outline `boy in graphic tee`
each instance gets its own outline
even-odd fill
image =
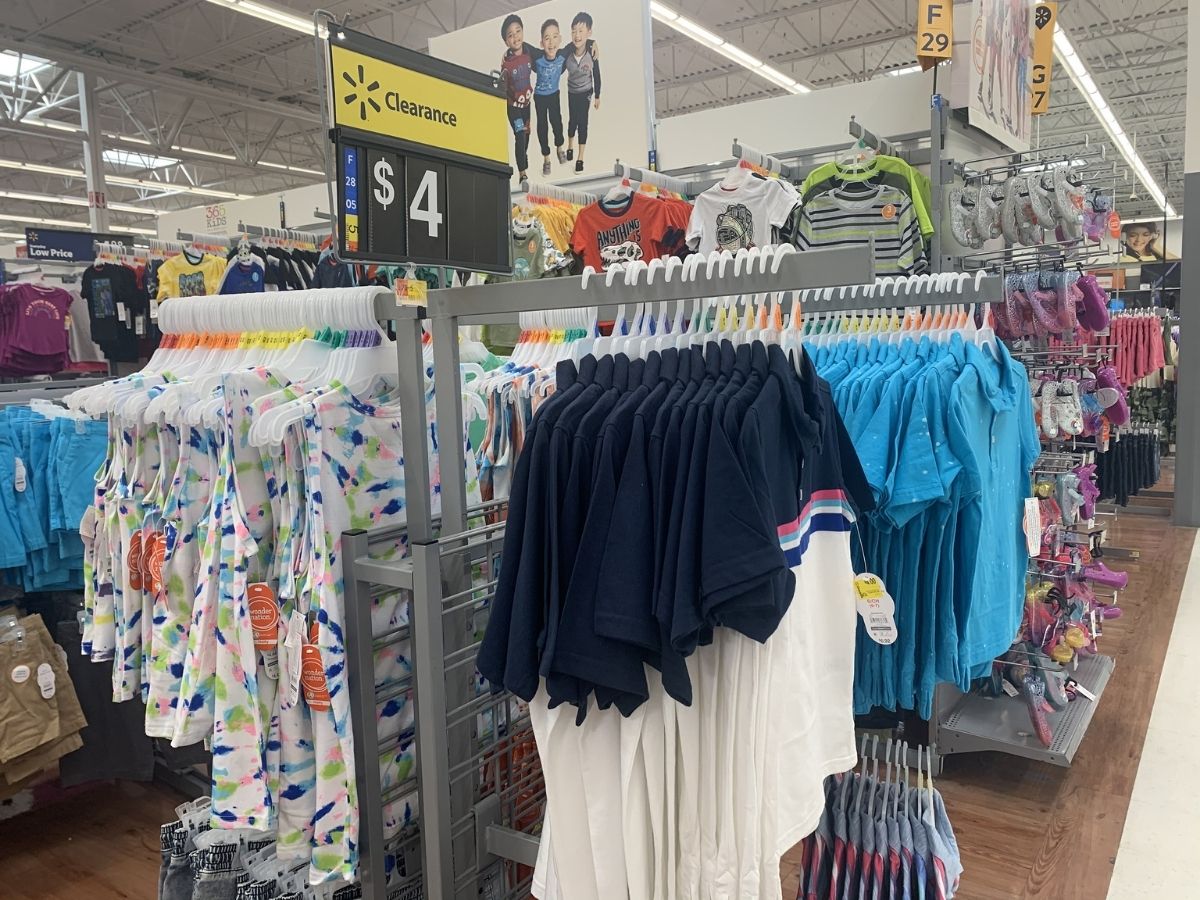
[[[560,82],[565,69],[567,53],[559,53],[562,39],[558,21],[552,18],[543,22],[541,30],[541,56],[535,59],[533,64],[536,81],[534,91],[534,100],[537,116],[537,132],[543,159],[542,175],[547,177],[551,172],[549,129],[553,128],[558,161],[561,165],[566,159],[563,149],[564,140],[560,98]]]
[[[580,12],[573,18],[571,27],[572,45],[566,56],[566,69],[568,81],[568,110],[569,114],[567,159],[573,159],[575,140],[578,136],[578,156],[575,167],[577,173],[584,172],[584,157],[588,134],[590,107],[598,110],[600,106],[601,76],[596,42],[591,39],[593,19],[587,12]]]
[[[508,118],[515,137],[515,152],[519,181],[526,181],[528,173],[528,147],[530,135],[530,108],[533,95],[532,71],[535,60],[541,58],[542,52],[524,41],[523,22],[519,16],[512,14],[503,19],[501,35],[507,48],[501,62],[501,78],[507,92]]]

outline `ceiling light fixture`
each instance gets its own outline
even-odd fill
[[[67,132],[82,134],[82,129],[76,126],[51,120],[39,119],[31,116],[21,120],[21,124],[29,125]]]
[[[25,235],[23,233],[0,231],[0,238],[19,239],[19,243],[24,243],[24,239]]]
[[[28,192],[0,190],[0,197],[8,199],[21,200],[36,202],[57,203],[67,205],[85,207],[89,206],[87,199],[79,197],[70,197]],[[149,216],[156,216],[163,215],[166,211],[120,203],[110,203],[106,208],[117,211]]]
[[[23,223],[38,226],[54,226],[67,228],[89,230],[91,225],[87,222],[73,221],[49,218],[24,216],[5,213],[0,213],[0,221],[7,221]],[[116,225],[111,228],[117,235],[126,233],[153,236],[157,236],[157,229],[153,229]]]
[[[313,35],[314,27],[313,20],[309,17],[298,15],[288,10],[257,0],[207,0],[212,3],[230,10],[254,17],[267,22],[309,35]],[[327,29],[322,24],[319,35],[323,38],[327,37]]]
[[[892,69],[886,71],[886,75],[894,77],[923,72],[920,64]]]
[[[316,170],[266,161],[260,161],[258,165],[291,172],[323,176],[324,172]]]
[[[1077,89],[1092,109],[1095,117],[1105,130],[1130,167],[1146,188],[1151,198],[1171,218],[1177,213],[1166,197],[1165,193],[1151,174],[1101,93],[1082,58],[1076,52],[1065,30],[1056,25],[1054,35],[1054,45],[1057,58]]]
[[[171,194],[183,193],[222,199],[251,199],[256,195],[242,194],[207,187],[178,184],[123,176],[105,175],[107,184],[156,190]],[[84,170],[44,165],[17,160],[0,159],[0,168],[8,168],[79,179],[85,178]]]
[[[63,167],[51,166],[17,160],[0,159],[0,168],[18,169],[42,174],[59,175],[72,178],[84,178],[84,172],[80,169],[71,169]]]
[[[652,17],[709,49],[720,54],[745,68],[752,73],[794,94],[811,92],[812,88],[797,81],[785,73],[767,64],[665,5],[655,0],[651,0],[650,6]]]
[[[17,222],[40,226],[57,226],[69,228],[88,228],[90,224],[86,222],[63,220],[51,218],[27,216],[5,213],[0,213],[0,220]]]
[[[254,195],[242,194],[204,187],[187,185],[121,176],[105,175],[106,183],[123,186],[136,187],[151,190],[159,190],[169,194],[184,193],[230,200],[245,199],[253,199]]]

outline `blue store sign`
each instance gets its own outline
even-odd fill
[[[134,241],[131,236],[112,234],[95,234],[89,231],[80,231],[39,228],[25,228],[26,244],[29,258],[61,261],[66,262],[92,262],[95,258],[94,242],[101,241],[124,244],[132,250]]]

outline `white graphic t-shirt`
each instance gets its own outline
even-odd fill
[[[687,245],[704,254],[720,248],[734,253],[739,249],[765,246],[772,243],[772,229],[782,227],[798,200],[795,188],[785,181],[777,178],[766,179],[750,176],[737,186],[727,187],[717,184],[696,198],[687,233]]]

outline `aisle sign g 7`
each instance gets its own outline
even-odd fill
[[[346,261],[445,267],[497,273],[511,272],[508,242],[510,204],[506,101],[504,91],[492,77],[344,29],[330,29],[327,103],[333,125],[330,136],[337,149],[338,256]]]
[[[1044,0],[1033,7],[1033,53],[1030,89],[1032,101],[1031,115],[1041,115],[1048,111],[1049,105],[1053,64],[1053,41],[1057,18],[1058,4],[1055,0]]]
[[[919,0],[918,5],[916,52],[923,68],[927,69],[941,60],[951,58],[953,47],[953,0]]]

